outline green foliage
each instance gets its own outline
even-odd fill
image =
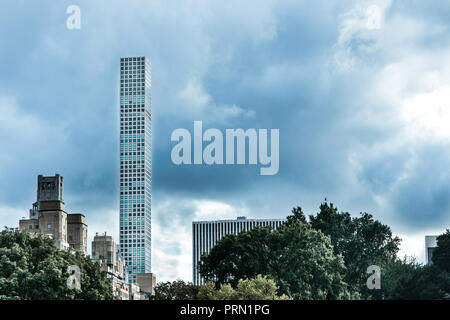
[[[349,298],[349,294],[347,286],[343,280],[343,276],[345,272],[345,268],[342,257],[334,254],[330,239],[322,233],[313,229],[308,225],[300,221],[296,221],[282,226],[276,231],[272,233],[271,241],[273,250],[270,263],[271,269],[270,274],[280,287],[280,292],[286,294],[295,299],[342,299]]]
[[[219,289],[216,289],[216,285],[212,282],[209,282],[199,288],[199,292],[197,296],[198,300],[233,300],[234,294],[235,296],[235,291],[231,286],[230,284],[224,284],[219,287]]]
[[[199,288],[198,299],[201,300],[287,300],[290,298],[285,295],[278,296],[278,287],[274,281],[264,276],[259,275],[253,279],[239,280],[236,289],[233,289],[230,284],[222,284],[219,289],[216,289],[215,284],[210,282]]]
[[[408,297],[405,295],[402,299],[411,299],[434,300],[450,299],[450,273],[442,270],[438,267],[433,265],[428,265],[422,267],[418,277],[411,282],[416,284],[415,290],[411,290],[412,294]],[[412,284],[408,287],[412,288]]]
[[[78,253],[59,250],[50,238],[42,237],[31,237],[28,233],[1,231],[0,236],[0,299],[5,300],[43,300],[66,299],[113,299],[112,286],[105,273],[101,271],[99,264],[95,263]],[[69,275],[66,269],[71,265],[77,265],[81,271],[81,291],[67,288],[67,279]]]
[[[215,280],[216,284],[231,283],[234,288],[240,279],[249,279],[254,278],[259,274],[267,275],[269,271],[268,268],[272,250],[270,241],[272,232],[269,227],[257,227],[248,232],[244,232],[237,235],[227,235],[212,249],[209,256],[202,256],[201,272],[209,282]]]
[[[361,213],[361,216],[352,218],[348,212],[338,212],[337,208],[325,202],[320,205],[320,212],[315,216],[310,216],[310,224],[314,229],[319,230],[330,237],[336,255],[342,255],[346,267],[345,278],[345,282],[348,283],[352,292],[359,292],[363,298],[367,299],[374,298],[375,291],[367,289],[366,282],[368,276],[366,272],[367,268],[372,265],[382,266],[396,259],[396,255],[399,249],[399,245],[401,240],[397,237],[393,237],[390,227],[376,220],[369,213]]]
[[[351,292],[359,292],[362,299],[387,299],[391,300],[410,299],[416,300],[425,299],[443,299],[448,298],[450,290],[450,279],[448,271],[450,248],[450,232],[438,237],[438,245],[433,254],[434,266],[422,266],[413,259],[405,258],[401,260],[396,257],[399,247],[400,241],[399,237],[393,237],[390,228],[373,219],[370,214],[362,213],[360,217],[352,218],[348,212],[339,212],[332,204],[328,205],[325,201],[320,208],[320,212],[315,217],[310,215],[310,223],[313,228],[330,236],[335,253],[343,256],[346,268],[345,280],[350,286]],[[369,265],[377,265],[381,267],[381,290],[368,290],[366,284],[367,277],[366,270]]]
[[[450,273],[450,230],[446,230],[445,233],[437,237],[437,247],[434,249],[432,259],[433,264],[434,264],[442,270]]]
[[[154,300],[195,300],[198,292],[198,288],[191,283],[187,282],[187,283],[181,280],[176,280],[178,281],[158,283],[155,288],[155,295],[151,297]]]
[[[382,275],[382,282],[380,294],[382,299],[393,300],[421,300],[448,299],[450,291],[450,274],[433,265],[429,266],[423,266],[419,264],[413,259],[406,259],[400,260],[392,261],[383,268]]]
[[[307,223],[306,218],[300,206],[292,209],[292,215],[288,216],[287,219],[287,224],[291,224],[297,221],[304,222],[302,223]]]
[[[255,297],[254,292],[260,292],[242,279],[255,279],[260,274],[275,282],[277,295],[285,295],[295,299],[425,299],[450,299],[450,230],[437,238],[438,247],[433,251],[433,266],[422,266],[413,259],[398,259],[397,254],[399,249],[400,239],[393,236],[390,227],[376,220],[369,213],[363,213],[358,217],[353,217],[347,212],[339,212],[337,208],[325,201],[320,207],[320,212],[313,216],[309,216],[309,223],[300,207],[294,208],[286,223],[277,230],[258,227],[250,231],[228,236],[219,241],[209,254],[202,257],[200,267],[200,273],[209,283],[199,289],[199,299],[251,299]],[[372,265],[381,267],[381,290],[369,290],[366,285],[368,277],[367,268]],[[241,295],[236,294],[240,289]]]
[[[380,299],[394,300],[405,299],[409,296],[416,284],[414,283],[420,274],[421,270],[421,265],[413,258],[406,257],[403,259],[393,259],[384,265],[381,271],[381,289],[374,292],[375,297],[373,298]]]
[[[200,271],[205,280],[215,282],[218,290],[222,284],[230,284],[233,288],[237,287],[240,279],[253,279],[259,275],[263,275],[273,279],[279,288],[277,293],[286,295],[296,299],[340,299],[350,297],[343,279],[345,269],[342,257],[334,255],[330,239],[320,232],[313,229],[299,219],[292,219],[291,223],[282,226],[277,230],[258,227],[246,232],[235,235],[226,236],[213,248],[208,256],[202,256]]]

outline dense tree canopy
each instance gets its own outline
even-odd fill
[[[56,247],[51,239],[44,237],[31,237],[28,233],[1,231],[0,236],[0,299],[50,300],[57,299],[113,299],[113,293],[112,286],[105,273],[100,268],[99,264],[92,262],[89,258],[78,253],[60,250]],[[81,271],[81,290],[71,289],[67,286],[68,268],[71,264],[79,267]]]
[[[196,299],[217,300],[241,299],[245,300],[294,299],[450,299],[450,230],[437,238],[437,247],[433,253],[433,264],[424,266],[410,258],[401,260],[396,257],[400,240],[392,235],[390,228],[376,220],[369,214],[363,213],[358,217],[352,217],[346,212],[340,212],[331,204],[325,202],[320,205],[320,212],[307,219],[299,207],[293,209],[285,224],[276,230],[266,227],[257,227],[247,232],[225,236],[209,253],[201,258],[200,273],[208,282],[205,286],[198,287],[180,280],[157,284],[153,300],[192,300]],[[23,232],[10,232],[6,230],[0,233],[0,299],[114,299],[111,284],[98,264],[76,252],[59,250],[48,237],[33,237]],[[381,266],[381,290],[370,290],[366,287],[367,267],[373,265]],[[81,269],[81,290],[70,289],[67,285],[68,269],[73,264]]]
[[[341,256],[334,255],[330,239],[322,233],[313,229],[307,224],[297,219],[291,219],[290,223],[284,225],[275,231],[267,227],[263,228],[259,227],[239,234],[226,236],[213,248],[208,256],[203,256],[200,268],[201,274],[209,281],[215,281],[217,290],[222,284],[230,283],[232,287],[236,288],[240,279],[251,279],[260,274],[273,279],[279,288],[279,294],[285,294],[295,299],[340,299],[349,297],[349,292],[343,280],[345,269]]]
[[[197,297],[198,287],[188,282],[187,283],[182,280],[177,280],[172,282],[162,282],[157,284],[155,288],[155,295],[151,298],[154,300],[195,300]]]
[[[439,268],[444,271],[449,272],[450,272],[450,230],[445,230],[447,231],[443,234],[437,237],[437,248],[434,249],[432,259],[433,263]]]
[[[258,274],[267,275],[269,271],[269,262],[272,254],[271,235],[271,230],[268,228],[257,227],[248,232],[244,232],[237,235],[230,235],[226,236],[213,248],[208,257],[203,257],[200,271],[204,275],[208,281],[216,280],[217,284],[230,283],[235,287],[240,279],[248,279],[255,278]]]
[[[377,291],[367,290],[366,281],[368,276],[366,272],[368,267],[372,265],[376,265],[382,267],[396,259],[396,255],[399,249],[400,241],[399,237],[393,237],[390,227],[376,220],[369,213],[361,213],[359,217],[353,217],[347,212],[338,212],[338,209],[325,201],[320,207],[320,212],[313,216],[309,217],[311,227],[322,232],[330,237],[334,250],[335,254],[342,256],[346,267],[345,281],[350,287],[352,291],[361,293],[363,298],[371,298]]]
[[[405,259],[401,260],[399,259],[392,261],[384,266],[382,274],[382,281],[381,290],[375,292],[377,298],[392,300],[413,300],[448,299],[450,291],[450,274],[440,269],[435,265],[428,265],[424,266],[416,262],[415,259]]]
[[[361,213],[359,217],[353,217],[347,212],[339,212],[337,208],[325,201],[320,207],[320,212],[307,220],[300,207],[294,208],[286,223],[276,231],[266,228],[258,228],[235,235],[226,236],[211,250],[210,254],[201,258],[200,273],[209,281],[215,282],[214,298],[225,297],[237,288],[240,279],[252,279],[259,275],[263,275],[275,281],[279,294],[285,294],[295,299],[343,299],[347,298],[380,299],[450,299],[450,230],[437,238],[438,245],[433,254],[433,265],[429,266],[420,265],[413,259],[398,259],[397,254],[399,249],[400,239],[393,236],[390,227],[376,220],[368,213]],[[379,266],[381,270],[381,290],[369,290],[366,284],[368,277],[367,268],[373,265]],[[201,291],[206,294],[212,290],[211,283]]]
[[[263,276],[259,275],[256,278],[252,279],[239,280],[236,289],[233,289],[230,284],[222,284],[218,290],[214,283],[210,282],[200,287],[198,295],[198,300],[286,300],[290,299],[286,295],[278,296],[278,287],[274,281]]]

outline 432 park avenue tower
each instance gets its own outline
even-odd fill
[[[136,273],[151,273],[151,164],[151,67],[147,57],[129,57],[120,59],[120,252],[127,265],[128,278],[131,283],[136,282]]]

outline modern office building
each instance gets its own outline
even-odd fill
[[[200,285],[204,283],[204,281],[201,277],[199,271],[200,258],[204,253],[208,254],[218,241],[222,239],[226,235],[232,234],[236,235],[241,232],[248,231],[257,226],[269,227],[276,229],[282,225],[287,220],[283,219],[248,219],[245,217],[239,217],[235,220],[200,221],[195,221],[192,223],[193,231],[193,283],[196,285]]]
[[[75,250],[87,255],[87,237],[88,229],[85,216],[79,213],[69,214],[65,211],[64,194],[64,178],[57,173],[55,176],[45,177],[39,174],[37,185],[37,200],[33,205],[29,212],[29,218],[20,220],[19,223],[19,230],[28,232],[33,235],[43,235],[53,239],[57,247],[64,250],[71,249]]]
[[[426,264],[431,264],[432,262],[432,258],[434,249],[437,247],[437,236],[432,236],[434,235],[430,236],[425,236],[425,258]]]
[[[129,57],[120,59],[120,252],[127,265],[128,276],[130,283],[135,283],[137,273],[151,273],[151,164],[151,86],[151,67],[147,57]]]

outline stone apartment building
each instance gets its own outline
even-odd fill
[[[97,233],[91,245],[91,260],[98,262],[101,266],[102,270],[106,272],[108,277],[111,281],[113,287],[115,298],[118,300],[144,300],[154,293],[154,289],[156,282],[155,274],[138,274],[137,284],[129,283],[126,270],[126,265],[122,257],[121,257],[119,249],[112,236],[110,236],[105,233],[101,235]]]
[[[55,176],[45,177],[39,174],[37,184],[37,200],[32,206],[28,219],[23,219],[19,221],[19,230],[28,232],[35,235],[44,235],[53,239],[57,247],[64,250],[71,248],[86,255],[87,253],[87,234],[88,228],[85,216],[80,213],[71,214],[66,212],[64,200],[64,178],[57,173]]]
[[[121,300],[130,300],[130,295],[127,276],[125,269],[125,265],[123,260],[121,257],[116,244],[112,236],[110,236],[105,233],[100,236],[97,232],[91,244],[91,260],[97,262],[101,265],[102,270],[106,272],[107,276],[111,281],[115,296],[116,299]]]
[[[80,213],[66,213],[64,198],[64,178],[57,173],[55,176],[45,177],[39,174],[37,184],[37,199],[30,210],[28,219],[23,218],[19,222],[19,230],[28,232],[33,235],[44,235],[54,240],[56,246],[62,250],[72,249],[87,255],[88,227],[86,223],[86,217]],[[144,300],[154,293],[156,281],[155,275],[151,273],[139,274],[137,283],[129,283],[125,260],[121,256],[119,248],[112,236],[105,234],[100,235],[97,233],[92,242],[91,259],[99,263],[111,281],[116,300]]]
[[[102,269],[108,273],[114,275],[122,280],[126,280],[126,275],[124,262],[119,253],[118,247],[113,238],[105,233],[101,235],[97,233],[92,242],[91,247],[91,259],[98,262],[102,265]]]

